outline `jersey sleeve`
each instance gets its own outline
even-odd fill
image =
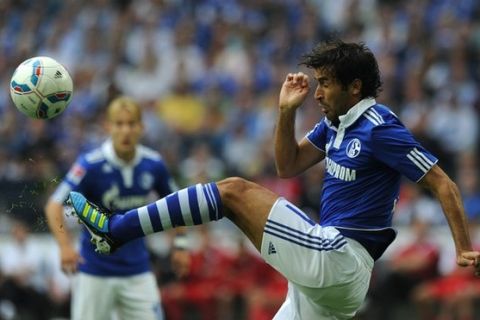
[[[84,181],[87,171],[88,165],[84,157],[80,156],[71,167],[63,180],[56,189],[52,195],[51,199],[57,202],[63,203],[64,200],[66,200],[70,191],[81,191],[82,186],[82,182]]]
[[[398,123],[393,124],[385,124],[377,126],[372,129],[372,150],[375,158],[404,175],[411,180],[417,182],[438,162],[438,159],[420,145],[415,139],[408,129]]]
[[[322,122],[317,123],[314,127],[310,132],[306,134],[305,138],[311,143],[318,149],[325,152],[325,147],[327,138],[326,135],[327,130],[327,126],[324,120],[320,121]]]

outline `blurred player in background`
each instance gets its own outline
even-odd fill
[[[107,108],[107,121],[110,138],[98,148],[80,156],[70,170],[64,180],[50,198],[45,209],[50,229],[57,241],[60,248],[62,270],[67,273],[74,273],[80,271],[75,280],[72,292],[72,319],[94,320],[111,318],[114,309],[122,319],[163,319],[163,314],[155,277],[150,270],[149,257],[144,239],[140,239],[133,241],[106,258],[99,255],[90,241],[89,233],[85,229],[81,236],[81,245],[80,254],[76,250],[73,239],[65,227],[63,213],[63,203],[72,189],[83,193],[103,206],[118,213],[122,213],[147,203],[152,191],[161,197],[177,190],[160,155],[156,152],[138,143],[143,133],[142,113],[139,105],[128,97],[120,97],[113,100]]]
[[[472,250],[464,212],[457,186],[436,163],[437,159],[420,145],[392,112],[375,100],[381,85],[377,62],[370,50],[363,45],[335,40],[321,44],[303,58],[302,64],[312,69],[317,84],[314,96],[326,116],[298,143],[295,138],[295,115],[310,91],[309,77],[301,72],[287,75],[280,93],[275,143],[276,164],[279,175],[285,178],[298,175],[324,159],[326,167],[321,200],[320,223],[316,223],[290,202],[265,188],[241,178],[229,178],[216,183],[200,184],[179,191],[156,202],[121,215],[114,215],[97,208],[79,193],[71,192],[69,199],[77,215],[91,231],[98,248],[106,252],[138,237],[183,225],[199,224],[220,219],[225,215],[244,232],[260,252],[263,258],[289,280],[289,289],[286,300],[274,319],[351,319],[360,307],[366,295],[373,265],[395,238],[396,234],[391,225],[394,207],[399,195],[400,180],[403,175],[429,189],[441,203],[453,234],[459,266],[475,266],[480,273],[480,253]]]

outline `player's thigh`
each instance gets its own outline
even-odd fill
[[[78,273],[73,281],[71,306],[72,320],[86,320],[111,319],[113,308],[114,310],[115,290],[115,286],[113,281],[109,278],[94,276],[83,273]]]
[[[252,242],[257,249],[260,250],[264,227],[269,213],[276,200],[279,196],[271,191],[257,184],[238,177],[231,177],[217,183],[218,188],[220,193],[225,215],[227,217],[239,227]]]
[[[155,278],[153,273],[149,272],[138,275],[127,277],[123,279],[118,294],[118,312],[119,320],[141,319],[148,320],[157,320],[164,319],[163,311],[161,307],[161,302],[159,293]]]

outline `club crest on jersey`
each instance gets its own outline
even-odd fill
[[[142,188],[147,190],[151,188],[154,182],[154,177],[150,174],[146,172],[145,172],[143,173],[142,173],[139,179],[139,183]]]
[[[346,150],[346,154],[349,158],[353,158],[357,157],[360,153],[361,149],[361,144],[359,139],[355,138],[348,143]]]

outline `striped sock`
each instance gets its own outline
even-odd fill
[[[183,189],[169,195],[155,202],[139,208],[131,210],[122,215],[115,215],[110,218],[109,227],[111,236],[115,239],[124,242],[132,240],[149,234],[166,230],[179,226],[188,226],[201,224],[212,221],[218,220],[223,217],[222,210],[222,205],[219,192],[215,183],[203,184],[199,184]]]

